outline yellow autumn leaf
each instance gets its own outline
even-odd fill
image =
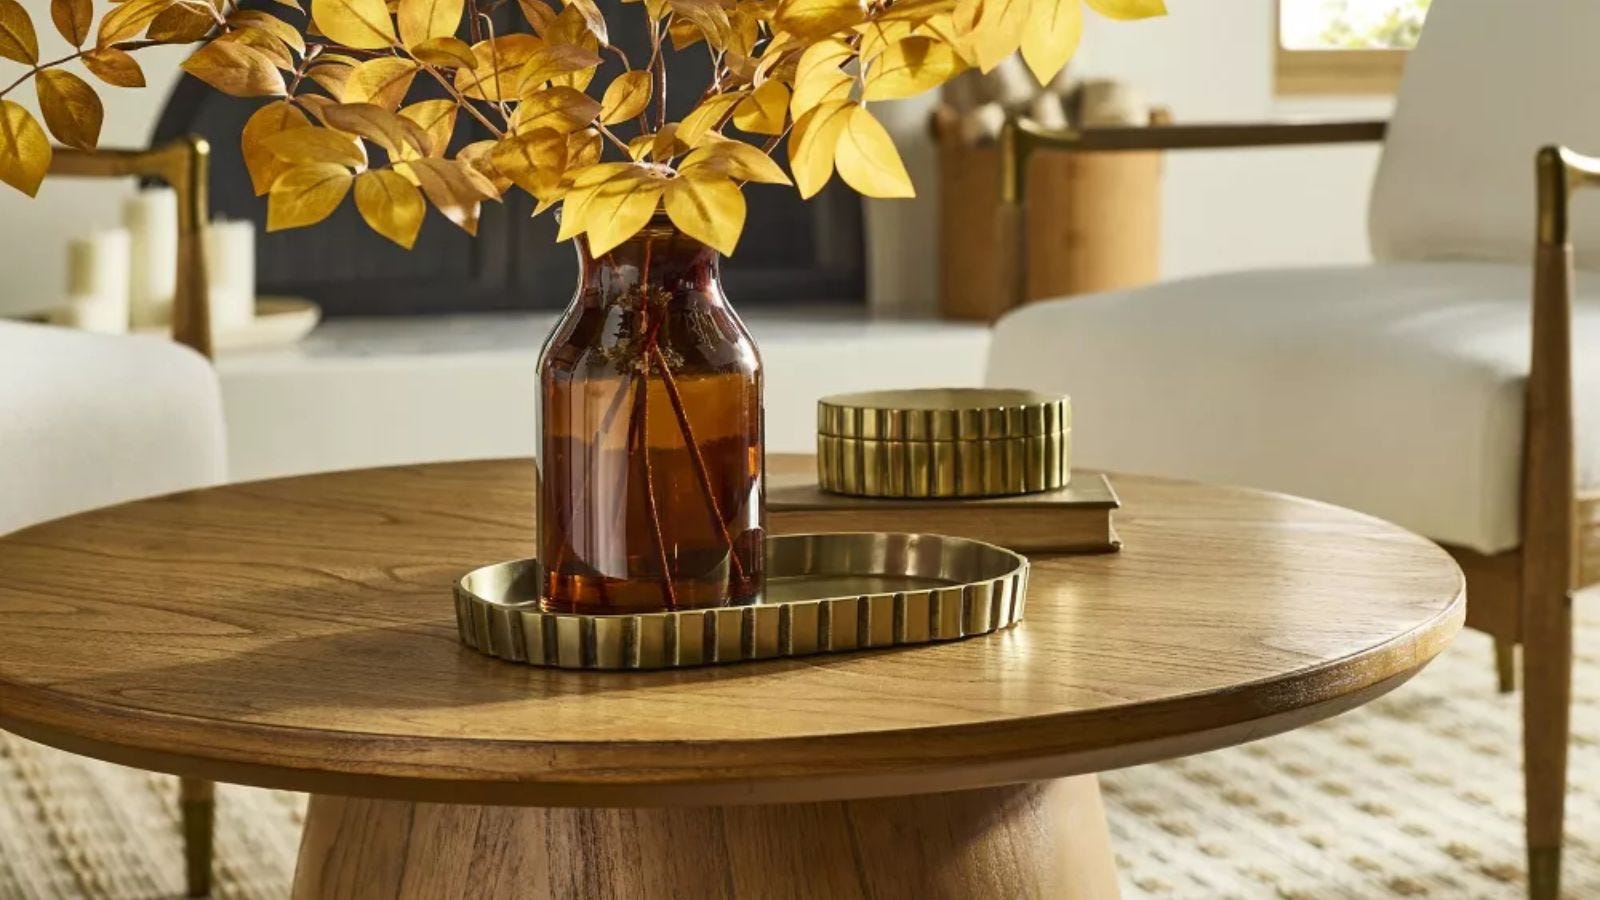
[[[571,132],[585,127],[591,123],[600,112],[599,102],[581,92],[569,87],[552,87],[534,93],[524,98],[515,111],[510,124],[513,132],[524,133],[543,128],[552,128],[563,133]]]
[[[789,184],[790,180],[780,167],[766,153],[755,147],[738,140],[726,140],[714,142],[691,152],[683,161],[679,171],[685,173],[696,170],[704,170],[743,181],[779,184]]]
[[[810,110],[797,120],[790,134],[788,145],[791,171],[801,197],[808,199],[820,191],[833,172],[835,151],[839,136],[857,105],[847,101],[829,101]]]
[[[542,37],[557,18],[557,13],[550,5],[542,0],[518,0],[518,5],[535,33]]]
[[[955,8],[956,0],[897,0],[894,4],[874,17],[877,22],[904,21],[920,23],[939,15],[947,15]]]
[[[862,62],[870,61],[879,55],[891,45],[911,35],[916,23],[904,20],[894,20],[888,21],[874,20],[862,24],[855,29],[860,36],[857,46],[857,54]]]
[[[581,17],[586,27],[601,44],[609,44],[607,23],[595,0],[567,0],[566,5],[568,9],[575,9]]]
[[[626,163],[626,171],[598,185],[583,206],[582,214],[590,252],[594,256],[603,255],[637,233],[647,224],[657,208],[668,181],[666,174],[654,164]]]
[[[354,184],[355,204],[362,217],[373,230],[407,250],[412,248],[420,231],[426,211],[426,204],[419,189],[400,174],[390,170],[376,170],[363,173],[356,178]]]
[[[0,57],[31,65],[38,63],[38,47],[36,33],[28,12],[17,0],[0,0]]]
[[[569,4],[558,14],[554,17],[541,35],[547,44],[564,44],[580,46],[596,51],[600,45],[600,41],[590,28],[582,10]]]
[[[288,129],[263,136],[261,146],[272,154],[296,167],[313,163],[326,163],[352,167],[363,167],[367,161],[365,151],[359,140],[348,134],[332,129],[312,125]]]
[[[48,137],[35,119],[24,107],[10,100],[0,100],[0,180],[32,197],[36,195],[40,184],[50,166],[52,150]]]
[[[413,56],[420,61],[436,67],[453,69],[458,68],[470,68],[476,65],[476,60],[469,45],[460,39],[452,36],[445,36],[425,40],[409,48]]]
[[[558,196],[566,166],[568,143],[566,135],[554,129],[542,128],[526,134],[509,136],[495,144],[489,158],[498,172],[540,200]]]
[[[333,41],[348,48],[370,50],[387,49],[396,43],[396,35],[387,4],[382,0],[312,0],[311,19],[319,31]]]
[[[575,72],[594,68],[601,63],[600,55],[588,48],[570,44],[547,44],[535,50],[528,58],[518,78],[518,95],[525,95],[541,89],[552,79]]]
[[[855,49],[843,41],[830,39],[811,45],[800,55],[794,78],[794,87],[789,108],[790,115],[797,120],[808,111],[823,102],[848,99],[856,80],[840,68],[855,56]]]
[[[502,196],[514,186],[513,182],[496,168],[490,157],[497,143],[495,139],[486,139],[467,144],[458,151],[456,158],[469,166],[486,179],[494,186],[496,196]]]
[[[493,183],[469,163],[459,160],[424,158],[397,164],[395,170],[413,179],[434,206],[451,221],[468,233],[475,235],[478,227],[481,201],[497,196]]]
[[[745,132],[754,134],[777,135],[782,133],[786,124],[790,93],[789,88],[780,81],[769,80],[758,87],[736,107],[733,122],[735,126]]]
[[[313,163],[294,167],[283,174],[272,184],[268,197],[267,231],[271,232],[316,224],[329,216],[340,204],[350,189],[353,176],[345,167],[332,163]]]
[[[627,142],[628,156],[635,161],[641,161],[650,158],[655,144],[656,134],[647,132],[636,136]]]
[[[831,38],[811,44],[799,56],[794,76],[794,80],[797,88],[820,72],[834,73],[840,71],[842,67],[855,57],[856,51],[852,44],[842,39]]]
[[[963,70],[965,64],[948,44],[928,37],[911,36],[889,46],[869,65],[862,97],[870,101],[900,99],[915,96],[942,84]],[[1075,3],[1079,0],[1059,0],[1062,4]]]
[[[398,113],[404,118],[416,124],[424,131],[428,138],[429,149],[427,155],[440,156],[445,152],[454,132],[458,107],[454,101],[449,99],[435,99],[416,102],[403,108]]]
[[[281,73],[270,58],[257,49],[237,41],[214,41],[201,47],[182,64],[182,69],[223,93],[238,97],[281,96],[287,92]]]
[[[835,164],[842,179],[859,193],[867,197],[886,198],[909,198],[915,195],[913,186],[889,134],[866,108],[858,106],[850,111],[847,121],[839,134],[835,151]]]
[[[461,23],[464,4],[463,0],[399,0],[397,15],[399,37],[403,45],[410,48],[434,38],[454,37]]]
[[[596,163],[583,166],[575,165],[569,148],[569,174],[570,188],[565,195],[558,228],[557,241],[566,241],[582,235],[586,229],[586,218],[585,209],[589,200],[606,181],[627,175],[634,164],[630,163]]]
[[[144,32],[157,15],[169,6],[173,0],[127,0],[103,14],[96,40],[98,46],[105,47],[135,37]],[[0,26],[0,34],[5,29]],[[2,44],[5,38],[0,38]],[[5,55],[2,49],[0,55]]]
[[[1080,0],[1035,0],[1035,13],[1033,22],[1024,34],[1021,46],[1022,57],[1040,84],[1049,84],[1074,55],[1080,42],[1082,29],[1082,8]]]
[[[640,114],[648,104],[652,95],[652,73],[643,70],[625,72],[613,80],[603,95],[599,114],[602,124],[609,125],[628,120]]]
[[[1133,20],[1165,15],[1167,11],[1163,0],[1086,0],[1089,6],[1101,15],[1112,19]]]
[[[256,197],[267,194],[275,180],[293,166],[280,158],[263,144],[268,136],[296,128],[311,127],[311,123],[300,110],[287,100],[272,101],[258,109],[249,118],[241,131],[240,140],[241,151]]]
[[[325,59],[327,53],[307,70],[306,76],[326,90],[331,97],[343,97],[345,87],[358,64],[338,59]],[[301,93],[301,98],[314,95]]]
[[[652,142],[650,154],[652,159],[659,162],[667,160],[688,148],[676,139],[679,123],[666,123],[655,134]]]
[[[792,33],[803,39],[810,40],[825,37],[850,29],[865,19],[865,9],[860,0],[784,0],[779,5],[773,22],[777,29]]]
[[[95,49],[87,52],[82,59],[85,67],[102,81],[113,86],[134,88],[144,87],[146,83],[143,71],[131,55],[120,49],[107,47]]]
[[[686,146],[693,147],[698,145],[707,134],[717,131],[732,111],[750,92],[741,90],[717,94],[706,99],[681,121],[674,137]]]
[[[253,27],[242,27],[215,38],[212,43],[236,43],[245,45],[265,55],[277,69],[289,72],[296,71],[296,64],[290,48],[279,38],[263,30]],[[175,43],[189,43],[199,39],[215,25],[210,16],[202,14],[204,19],[196,25],[190,22],[185,23],[192,31],[160,38]],[[158,16],[156,21],[152,23],[150,33],[153,38],[157,29],[162,23],[162,17]]]
[[[732,29],[727,12],[717,0],[670,0],[669,4],[674,14],[675,23],[690,24],[716,48],[725,48],[731,37]],[[675,47],[682,48],[676,42]]]
[[[214,9],[202,0],[181,1],[172,4],[155,16],[146,30],[146,37],[152,40],[166,43],[181,44],[193,43],[204,38],[215,26]],[[274,46],[269,42],[250,39],[245,42],[263,51],[281,67],[293,68],[293,61],[289,57],[288,50],[279,43]],[[240,32],[218,35],[217,40],[240,40]]]
[[[90,85],[74,74],[61,69],[43,69],[35,75],[35,86],[41,112],[50,131],[62,144],[79,149],[93,150],[97,144],[104,116],[104,111],[100,99]]]
[[[228,19],[230,25],[237,27],[249,26],[271,34],[297,53],[304,54],[306,50],[306,45],[300,29],[266,12],[259,10],[239,10],[230,15]]]
[[[61,36],[74,47],[79,47],[87,40],[90,30],[93,13],[92,0],[51,0],[50,7],[51,18]],[[0,14],[0,29],[3,29],[4,14]]]
[[[955,31],[969,42],[971,55],[983,72],[987,73],[1018,49],[1025,30],[1029,25],[1030,0],[959,0],[954,13]]]
[[[514,99],[520,88],[522,68],[542,44],[539,39],[527,34],[514,33],[479,42],[472,47],[475,63],[474,67],[458,69],[455,79],[455,87],[470,98],[496,102]]]
[[[353,69],[344,83],[338,98],[343,103],[370,103],[388,110],[395,110],[403,101],[419,69],[418,64],[411,60],[395,57],[380,57],[360,63]]]
[[[684,233],[725,255],[732,254],[742,231],[746,215],[746,204],[741,189],[728,177],[712,172],[683,172],[668,183],[662,195],[663,205],[673,224]]]
[[[371,141],[384,149],[393,160],[406,155],[420,156],[426,153],[430,142],[422,129],[395,113],[371,103],[330,104],[322,113],[322,118],[330,127]],[[405,155],[406,148],[413,152]]]

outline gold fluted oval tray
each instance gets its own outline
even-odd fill
[[[542,577],[538,560],[524,559],[485,566],[462,576],[455,589],[459,637],[467,646],[505,660],[566,669],[633,670],[686,667],[947,641],[989,633],[1021,621],[1029,566],[1023,556],[991,544],[943,535],[888,533],[831,533],[769,537],[766,543],[767,592],[762,601],[745,606],[621,615],[564,614],[542,611],[538,600]]]

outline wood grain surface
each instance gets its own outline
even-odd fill
[[[457,645],[449,586],[468,567],[532,552],[533,465],[514,460],[378,469],[236,485],[142,501],[42,525],[0,539],[0,727],[68,750],[140,767],[220,780],[328,793],[467,803],[595,806],[772,803],[882,796],[1003,785],[1098,771],[1250,740],[1342,711],[1401,683],[1447,645],[1464,617],[1463,581],[1455,563],[1432,543],[1376,519],[1325,505],[1255,492],[1117,475],[1124,551],[1117,555],[1034,557],[1026,622],[1005,634],[930,647],[657,673],[565,673],[497,662]],[[795,456],[770,461],[778,470],[811,464]]]
[[[298,900],[570,900],[574,898],[683,898],[687,900],[957,900],[961,898],[1054,898],[1058,900],[1104,900],[1117,896],[1117,878],[1096,776],[1082,776],[1041,783],[903,798],[726,807],[619,809],[528,809],[314,796],[308,812],[292,896]]]

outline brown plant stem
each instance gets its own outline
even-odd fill
[[[405,54],[433,77],[451,96],[456,102],[459,108],[464,109],[476,119],[497,138],[503,138],[506,130],[495,125],[474,106],[435,67],[421,60],[416,59]]]
[[[56,67],[80,58],[97,48],[82,49],[58,59],[36,64],[22,74],[0,91],[0,97],[3,97],[26,81],[45,69]],[[151,40],[126,41],[111,45],[113,48],[129,52],[163,44],[167,42]]]
[[[657,107],[657,115],[656,130],[663,128],[667,122],[666,64],[661,48],[667,26],[663,20],[659,28],[652,24],[652,55],[649,66],[654,75],[654,89]]]
[[[733,544],[733,540],[716,498],[710,478],[709,468],[701,452],[675,381],[658,347],[651,347],[650,351],[661,368],[663,383],[667,391],[669,400],[688,449],[714,525],[719,531],[728,549],[735,577],[740,585],[748,584],[748,579]]]
[[[663,598],[668,609],[677,609],[676,589],[665,547],[664,535],[655,496],[654,471],[648,447],[648,399],[651,362],[646,348],[656,339],[664,314],[653,321],[650,316],[649,278],[654,238],[646,237],[644,257],[636,287],[640,294],[638,310],[641,336],[640,355],[642,364],[636,390],[634,411],[631,418],[626,450],[627,454],[638,452],[645,478],[645,503],[658,556],[663,584]]]

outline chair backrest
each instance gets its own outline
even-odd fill
[[[1534,154],[1541,145],[1560,143],[1586,153],[1600,153],[1600,3],[1595,0],[1433,0],[1418,47],[1410,53],[1374,188],[1368,225],[1373,253],[1379,259],[1441,259],[1530,260],[1535,238]],[[1600,268],[1600,203],[1579,197],[1574,205],[1574,230],[1580,266]]]

